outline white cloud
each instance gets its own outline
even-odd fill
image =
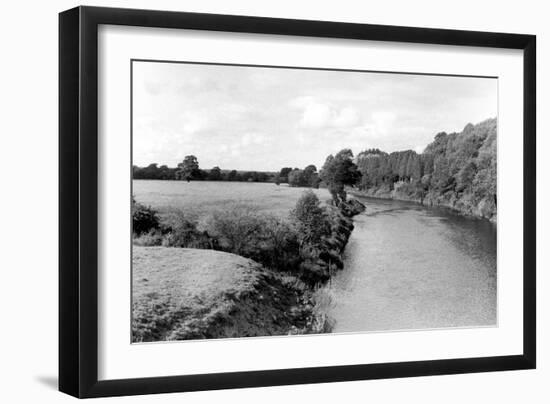
[[[356,125],[359,121],[359,115],[356,109],[348,106],[341,109],[336,115],[333,120],[333,125],[341,127],[348,127]]]
[[[322,127],[327,125],[331,118],[331,113],[330,108],[326,105],[318,103],[314,103],[305,107],[302,117],[301,122],[302,126],[316,128]]]
[[[394,128],[394,126],[397,117],[395,113],[386,111],[377,111],[371,114],[373,128],[376,132],[377,135],[389,135]]]
[[[359,122],[360,118],[359,114],[356,109],[350,106],[343,106],[333,105],[332,103],[323,101],[311,96],[302,96],[294,99],[289,103],[292,107],[300,109],[302,113],[300,123],[301,127],[310,128],[335,127],[350,127],[355,125]]]
[[[224,169],[273,170],[286,166],[301,167],[310,164],[322,165],[326,157],[345,147],[352,148],[355,153],[370,147],[376,147],[388,152],[413,148],[417,150],[429,143],[437,132],[461,130],[467,122],[477,122],[496,115],[496,80],[432,76],[423,76],[224,66],[141,62],[134,64],[134,155],[134,164],[143,165],[155,162],[172,166],[188,154],[196,154],[202,167],[218,165]]]
[[[242,146],[256,145],[260,145],[264,143],[266,139],[267,138],[263,135],[258,133],[245,133],[241,138],[240,142]]]

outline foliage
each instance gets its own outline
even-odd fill
[[[208,179],[214,181],[220,181],[222,178],[222,174],[221,170],[217,165],[210,170],[209,176],[208,174]]]
[[[343,149],[334,156],[330,155],[327,158],[321,172],[320,177],[325,184],[326,184],[336,206],[338,206],[340,202],[345,202],[347,197],[345,189],[345,185],[354,185],[359,180],[361,175],[353,161],[353,152],[349,149]]]
[[[209,213],[206,217],[192,210],[184,211],[175,210],[163,211],[160,221],[156,212],[139,204],[134,204],[152,214],[157,218],[156,226],[141,234],[134,234],[134,246],[163,246],[221,250],[252,259],[269,269],[297,276],[310,286],[328,280],[332,271],[342,267],[341,253],[346,243],[352,228],[351,220],[345,217],[359,212],[351,199],[348,203],[342,203],[340,209],[333,206],[322,206],[317,196],[312,190],[308,190],[301,196],[288,216],[276,216],[264,213],[257,207],[244,204],[226,205]]]
[[[496,145],[497,123],[496,119],[489,119],[476,125],[468,124],[461,133],[438,133],[421,155],[411,150],[388,154],[376,149],[365,150],[357,156],[358,168],[362,175],[359,187],[365,190],[375,190],[385,188],[396,191],[401,196],[424,201],[426,197],[432,202],[453,206],[461,201],[460,206],[464,210],[492,218],[496,213],[496,166],[497,162]],[[478,212],[480,205],[485,212]]]
[[[300,255],[299,234],[293,224],[285,220],[271,216],[266,216],[263,229],[258,238],[258,243],[255,250],[250,256],[268,268],[279,271],[293,272],[298,266],[300,259]]]
[[[308,165],[304,170],[296,169],[293,170],[288,173],[288,182],[290,186],[295,187],[305,187],[318,188],[320,181],[319,176],[317,172],[317,168],[313,165]]]
[[[270,269],[291,271],[296,267],[299,256],[299,250],[298,235],[295,228],[286,221],[271,215],[260,213],[256,207],[250,205],[240,204],[218,210],[210,215],[205,224],[207,233],[212,237],[217,249],[254,259]]]
[[[176,172],[176,179],[189,181],[193,179],[200,179],[201,175],[199,168],[199,164],[197,158],[193,155],[187,155],[181,163],[178,164],[178,169]]]
[[[302,243],[319,243],[322,237],[327,236],[330,230],[330,226],[328,220],[325,210],[320,206],[320,202],[316,194],[311,191],[306,191],[297,202],[295,207],[291,213],[291,217],[295,222],[299,232]]]
[[[149,207],[136,202],[132,196],[132,220],[133,222],[132,227],[133,231],[136,235],[140,235],[144,233],[149,233],[150,231],[159,229],[160,225],[159,218],[156,211]]]
[[[165,235],[162,242],[163,246],[191,248],[213,249],[214,245],[213,241],[206,232],[199,231],[197,221],[191,218],[186,217],[182,212],[174,212],[166,221],[164,225],[164,231]]]
[[[178,168],[170,168],[165,165],[159,167],[156,163],[143,167],[133,166],[133,179],[166,180],[183,180],[206,181],[229,181],[252,182],[276,182],[277,174],[270,172],[250,171],[222,170],[220,167],[216,166],[209,170],[203,170],[198,167],[192,159],[189,159],[187,163],[183,162],[178,165]],[[195,156],[187,156],[186,158],[191,157]]]
[[[293,170],[291,167],[285,167],[281,169],[279,175],[278,174],[278,179],[280,183],[288,183],[288,177],[289,173]]]
[[[159,246],[163,244],[163,240],[164,236],[159,230],[151,230],[143,234],[138,235],[134,235],[133,240],[133,244],[139,246]]]
[[[154,163],[142,168],[137,166],[133,166],[133,179],[151,179],[168,180],[175,179],[177,168],[169,168],[165,165],[158,167],[158,164]]]
[[[218,244],[222,250],[240,255],[247,256],[251,254],[251,250],[257,242],[258,238],[262,231],[265,223],[262,216],[254,206],[242,204],[238,204],[224,209],[220,209],[214,212],[207,218],[205,226],[208,233],[217,240]]]

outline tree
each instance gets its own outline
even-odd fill
[[[178,169],[176,173],[176,178],[180,180],[185,180],[188,182],[193,179],[198,179],[201,175],[197,158],[193,155],[189,155],[184,158],[183,162],[178,164]]]
[[[309,243],[318,244],[322,237],[328,235],[330,231],[330,225],[325,210],[321,207],[320,202],[316,194],[312,191],[308,190],[300,197],[291,213],[291,217],[296,224],[301,242],[300,244]]]
[[[290,186],[295,187],[307,187],[318,188],[319,184],[319,178],[316,167],[313,165],[308,165],[305,169],[301,170],[297,168],[288,173],[288,182]]]
[[[220,181],[222,178],[221,170],[217,165],[210,170],[209,176],[209,180],[216,181]]]
[[[345,202],[347,197],[345,190],[345,185],[354,185],[359,180],[361,175],[353,161],[353,152],[349,149],[343,149],[334,156],[330,155],[327,158],[321,172],[320,177],[326,184],[336,206],[338,206],[341,202]]]
[[[237,181],[238,177],[238,174],[236,170],[231,170],[227,175],[227,181]]]
[[[462,192],[468,190],[473,185],[473,181],[475,176],[477,172],[477,168],[474,162],[470,161],[470,162],[463,166],[460,170],[457,175],[457,184],[456,188],[458,192]]]
[[[304,186],[303,183],[303,171],[298,169],[295,169],[288,173],[288,176],[287,181],[290,187],[297,187]]]
[[[137,235],[149,232],[150,231],[159,229],[160,225],[160,221],[156,211],[149,207],[136,202],[134,197],[132,195],[132,231]]]
[[[290,167],[285,167],[283,168],[282,168],[279,174],[279,181],[283,183],[287,183],[288,181],[288,175],[292,170],[292,168]]]
[[[318,188],[319,186],[319,181],[320,183],[318,172],[317,174],[317,169],[315,165],[309,165],[304,169],[303,176],[304,186],[310,187],[313,188]]]
[[[423,175],[422,170],[421,160],[419,155],[415,152],[412,152],[411,156],[410,156],[407,169],[408,173],[409,179],[412,179],[414,181],[419,181]]]

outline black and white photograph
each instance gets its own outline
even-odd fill
[[[132,60],[131,65],[132,184],[132,343],[146,342],[317,334],[381,332],[450,328],[497,327],[497,297],[497,77],[481,77],[239,65],[206,64],[183,61]]]

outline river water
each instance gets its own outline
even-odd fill
[[[328,313],[336,323],[332,332],[348,332],[482,326],[495,326],[497,321],[496,240],[496,226],[486,220],[463,217],[447,209],[426,207],[414,203],[358,197],[360,201],[367,205],[367,211],[353,218],[355,227],[345,251],[344,270],[335,274],[325,290],[331,298],[333,304]]]

